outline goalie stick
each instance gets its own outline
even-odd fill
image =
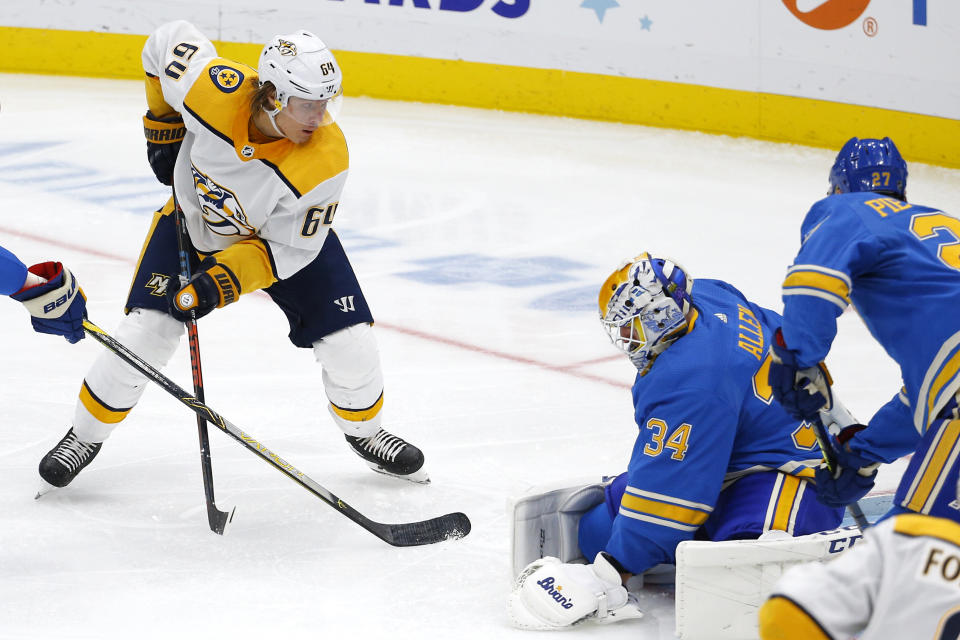
[[[836,459],[828,437],[827,437],[824,418],[833,418],[829,412],[821,410],[815,421],[811,421],[811,426],[820,447],[823,458],[828,470],[832,473],[836,467]],[[870,526],[868,521],[857,501],[855,501],[845,506],[861,532]]]
[[[86,332],[105,347],[158,385],[208,422],[236,440],[249,450],[345,516],[388,544],[400,547],[425,545],[466,536],[471,530],[470,520],[464,513],[456,512],[417,522],[390,524],[375,522],[362,514],[277,455],[249,434],[245,432],[202,402],[182,389],[167,377],[89,320],[84,319],[83,326]]]
[[[232,520],[235,508],[228,512],[218,509],[215,502],[212,466],[208,432],[205,419],[199,412],[196,417],[199,437],[202,476],[209,528],[214,532],[222,536],[228,522]],[[177,201],[175,189],[173,189],[174,216],[177,235],[181,287],[186,286],[192,276],[187,251],[191,246],[182,211]],[[199,346],[199,341],[195,311],[191,311],[191,319],[186,323],[194,391],[195,396],[201,403],[205,401]]]

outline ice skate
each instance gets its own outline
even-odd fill
[[[67,486],[76,476],[83,469],[95,458],[103,443],[89,443],[79,440],[71,428],[58,444],[44,456],[39,465],[39,473],[43,482],[37,494],[36,499],[54,489]]]
[[[346,439],[353,449],[374,471],[420,484],[426,484],[430,482],[429,476],[422,469],[424,458],[423,454],[418,448],[399,437],[381,429],[371,437],[361,438],[346,435]]]

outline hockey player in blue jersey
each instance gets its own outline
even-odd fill
[[[862,497],[873,487],[877,466],[914,451],[896,493],[891,514],[914,512],[960,520],[955,491],[960,463],[960,427],[956,400],[960,383],[960,219],[939,210],[906,202],[907,166],[891,139],[851,139],[842,147],[830,172],[828,196],[814,204],[801,224],[801,248],[783,283],[784,314],[769,379],[776,396],[793,415],[810,418],[831,401],[828,377],[818,365],[828,353],[837,331],[836,318],[851,304],[874,337],[900,366],[903,388],[870,419],[866,428],[848,429],[832,440],[838,465],[832,472],[822,469],[817,471],[817,486],[821,499],[832,505],[848,504]]]
[[[84,337],[82,322],[86,316],[85,297],[71,272],[58,262],[44,262],[28,267],[11,252],[0,245],[0,293],[23,303],[31,315],[31,322],[37,332],[64,336],[70,343],[76,343]]]
[[[836,527],[842,521],[842,509],[820,505],[809,482],[822,456],[809,424],[792,418],[775,402],[767,382],[769,341],[780,316],[747,300],[736,288],[720,280],[692,279],[674,262],[644,254],[624,264],[605,281],[598,298],[602,323],[613,342],[639,370],[632,390],[635,418],[639,431],[626,473],[603,488],[602,501],[585,512],[578,522],[579,550],[592,564],[563,563],[557,558],[541,558],[530,563],[518,578],[508,608],[514,624],[526,628],[565,627],[589,617],[604,623],[639,616],[639,610],[624,586],[628,578],[662,563],[674,564],[676,547],[681,541],[751,539],[773,529],[799,536]]]

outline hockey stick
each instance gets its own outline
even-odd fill
[[[387,524],[372,521],[274,453],[253,437],[217,413],[205,404],[185,391],[141,358],[89,320],[84,320],[83,327],[88,334],[112,352],[144,375],[208,422],[233,438],[259,457],[348,518],[387,543],[399,547],[425,545],[466,536],[471,531],[471,522],[464,513],[456,512],[418,522]]]
[[[236,507],[229,512],[218,509],[215,503],[212,467],[208,432],[205,419],[198,413],[197,418],[202,474],[209,526],[213,532],[223,536],[225,527],[232,519]],[[204,392],[199,347],[199,341],[195,311],[191,311],[191,319],[186,321],[194,391],[195,396],[200,402],[204,402]],[[181,288],[189,282],[191,274],[187,250],[191,245],[181,210],[178,204],[174,188],[173,192],[174,214],[178,245]]]
[[[821,411],[811,425],[812,429],[820,447],[823,458],[828,470],[832,473],[836,467],[836,461],[834,453],[825,430],[825,426],[823,418],[825,414],[829,416],[829,413]],[[855,501],[845,506],[861,532],[870,526],[868,521],[857,501]]]

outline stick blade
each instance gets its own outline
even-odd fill
[[[223,535],[227,524],[232,521],[236,507],[234,506],[229,512],[220,510],[213,504],[208,504],[208,521],[211,531],[219,535]]]
[[[427,520],[418,522],[384,525],[387,529],[382,538],[391,545],[399,547],[416,546],[432,544],[448,540],[453,540],[465,537],[471,531],[471,523],[468,517],[463,512],[454,512]]]

